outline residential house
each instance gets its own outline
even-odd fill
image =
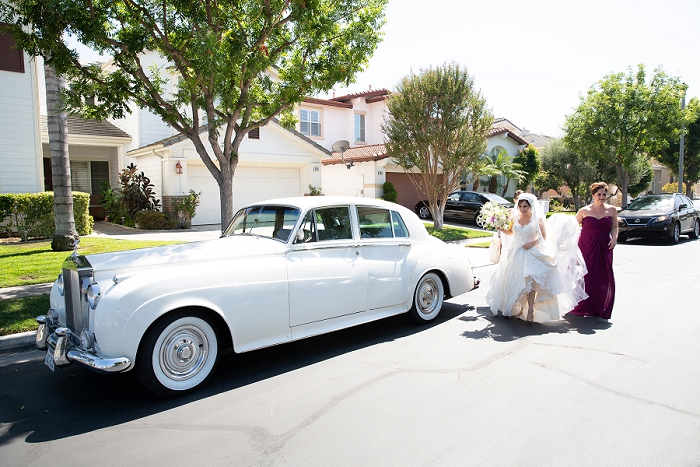
[[[0,128],[0,137],[4,143],[0,147],[0,163],[4,169],[0,173],[0,193],[34,193],[53,189],[49,142],[45,115],[41,115],[45,105],[45,89],[42,58],[31,58],[21,50],[16,49],[13,37],[0,29]],[[100,217],[99,196],[102,181],[116,184],[118,172],[125,166],[124,146],[131,141],[131,137],[108,122],[101,122],[68,116],[68,146],[71,163],[72,190],[91,193],[91,214]]]

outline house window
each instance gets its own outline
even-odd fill
[[[300,109],[300,133],[304,135],[313,136],[321,136],[321,126],[320,111],[316,110],[304,109]]]
[[[22,50],[16,49],[15,46],[16,44],[13,36],[5,29],[6,23],[0,23],[0,70],[15,72],[24,73],[24,59]]]
[[[109,182],[109,175],[108,162],[104,161],[70,161],[71,179],[71,186],[73,191],[79,191],[91,194],[99,194],[101,190],[101,186],[103,182]]]
[[[250,131],[248,134],[248,139],[260,139],[260,129],[259,127],[251,130]]]
[[[355,142],[366,142],[365,135],[365,114],[355,114]]]

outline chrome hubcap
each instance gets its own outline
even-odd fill
[[[177,328],[170,332],[164,340],[159,353],[159,361],[161,369],[166,376],[173,380],[186,380],[191,378],[198,374],[206,362],[209,354],[209,343],[207,337],[201,329],[191,325],[186,325]]]
[[[438,301],[437,293],[438,289],[438,286],[434,280],[428,279],[423,282],[420,287],[417,294],[416,305],[420,312],[424,314],[431,314],[436,308]]]

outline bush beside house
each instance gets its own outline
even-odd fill
[[[8,235],[22,236],[23,232],[27,231],[27,237],[42,238],[51,238],[55,231],[55,225],[53,192],[43,192],[39,193],[19,194],[0,194],[0,230]],[[95,219],[89,214],[90,194],[82,192],[73,192],[73,207],[76,230],[80,236],[92,234]]]

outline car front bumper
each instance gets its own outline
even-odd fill
[[[110,358],[101,356],[92,349],[84,349],[74,344],[71,338],[71,331],[64,327],[57,327],[53,330],[46,316],[40,316],[36,318],[39,325],[36,336],[36,349],[41,350],[46,350],[48,354],[44,362],[53,370],[54,366],[63,367],[76,363],[97,372],[104,373],[116,373],[125,371],[131,367],[131,361],[125,357]]]
[[[669,237],[673,235],[673,222],[663,222],[649,225],[625,225],[619,227],[619,235],[623,235],[627,237],[660,238]]]

